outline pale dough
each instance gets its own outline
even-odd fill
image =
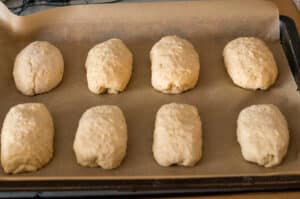
[[[175,164],[185,166],[193,166],[201,159],[202,155],[202,127],[201,120],[196,107],[188,104],[184,104],[170,103],[162,106],[158,111],[156,117],[153,141],[153,151],[154,157],[158,164],[162,166],[170,166]]]
[[[5,173],[13,173],[32,172],[38,170],[49,162],[52,157],[53,153],[54,127],[51,115],[45,105],[38,103],[28,103],[24,104],[20,104],[12,107],[7,114],[4,121],[1,133],[1,163]]]
[[[271,104],[264,104],[262,105],[253,105],[242,110],[239,115],[237,122],[237,136],[238,142],[241,147],[242,154],[245,160],[256,163],[265,167],[271,167],[279,164],[287,153],[289,142],[289,132],[287,122],[284,116],[276,106]]]
[[[165,36],[153,46],[150,53],[151,65],[151,69],[152,73],[151,80],[153,88],[164,93],[171,94],[177,94],[190,89],[196,86],[199,77],[200,65],[199,58],[198,54],[191,43],[185,39],[181,38],[177,36]]]
[[[251,37],[241,37],[229,42],[225,47],[223,53],[224,60],[227,71],[233,82],[237,85],[243,88],[250,89],[267,89],[274,84],[277,78],[278,72],[277,66],[275,60],[271,51],[263,41],[257,38]]]
[[[112,94],[117,94],[125,89],[130,79],[132,72],[132,67],[133,57],[130,51],[123,42],[119,39],[110,39],[93,47],[88,53],[88,54],[85,66],[86,66],[88,87],[90,91],[96,94],[100,94],[106,92]]]
[[[16,86],[20,92],[21,92],[25,95],[32,95],[44,93],[49,91],[56,87],[61,81],[63,77],[64,68],[64,64],[63,57],[59,49],[54,46],[48,42],[44,41],[35,41],[30,44],[21,51],[16,57],[13,71],[13,75]]]
[[[105,169],[112,169],[118,167],[125,156],[126,152],[127,144],[127,127],[126,123],[125,118],[121,110],[118,106],[110,105],[103,105],[90,108],[83,114],[79,122],[79,125],[76,134],[73,147],[76,157],[78,163],[83,166],[91,167],[95,167],[99,166]]]

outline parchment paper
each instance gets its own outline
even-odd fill
[[[18,103],[33,102],[42,102],[46,104],[53,116],[55,124],[55,154],[51,162],[38,172],[18,175],[6,175],[0,172],[0,180],[18,180],[85,179],[129,179],[182,178],[266,175],[300,174],[299,142],[300,138],[300,99],[287,62],[279,41],[279,17],[277,8],[271,2],[255,0],[251,1],[229,0],[203,0],[197,1],[141,3],[127,3],[107,5],[85,5],[53,9],[25,17],[18,17],[11,14],[0,3],[0,120],[1,124],[10,107]],[[127,155],[120,168],[109,171],[105,171],[100,168],[85,168],[76,164],[72,146],[79,119],[87,108],[103,104],[117,104],[124,112],[128,126],[129,138]],[[202,119],[204,136],[203,159],[193,168],[175,167],[163,168],[154,161],[152,153],[152,137],[155,115],[160,106],[171,101],[197,105]],[[280,107],[288,121],[291,137],[288,154],[280,166],[267,169],[245,161],[241,155],[240,148],[236,140],[236,121],[239,111],[246,106],[261,103],[273,103]],[[168,95],[157,92],[151,87],[150,76],[151,76],[149,54],[152,45],[163,36],[175,34],[186,38],[192,42],[199,53],[201,65],[200,79],[197,88],[179,95]],[[279,77],[275,85],[268,91],[248,91],[234,85],[225,70],[222,57],[222,51],[225,43],[238,36],[258,36],[267,41],[275,56],[279,69]],[[32,97],[25,97],[17,91],[12,76],[13,61],[17,53],[29,43],[36,40],[46,40],[51,42],[62,51],[65,62],[65,71],[63,80],[60,86],[48,93]],[[88,50],[95,44],[116,36],[123,40],[134,54],[133,74],[126,91],[118,95],[95,95],[88,91],[84,64]]]

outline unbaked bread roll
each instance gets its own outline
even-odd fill
[[[263,41],[257,38],[251,37],[241,37],[229,42],[225,47],[223,53],[224,58],[225,66],[229,75],[234,83],[239,86],[243,88],[250,89],[267,89],[274,84],[277,78],[278,71],[277,66],[275,60],[271,51]]]
[[[162,106],[158,111],[156,117],[154,133],[153,144],[153,151],[154,157],[158,164],[162,166],[170,166],[174,164],[185,166],[193,166],[201,159],[202,155],[202,129],[200,117],[196,107],[188,104],[184,104],[171,103]]]
[[[127,128],[125,118],[121,110],[118,106],[110,105],[103,105],[90,108],[83,114],[79,122],[79,125],[76,134],[73,147],[76,157],[78,163],[83,166],[91,167],[95,167],[99,166],[105,169],[112,169],[118,167],[125,156],[126,152],[127,144]]]
[[[51,115],[45,105],[38,103],[28,103],[24,104],[20,104],[12,107],[7,114],[4,121],[1,133],[1,163],[5,173],[13,173],[13,174],[25,172],[32,172],[38,170],[49,162],[52,157],[53,152],[54,127]]]
[[[88,87],[90,91],[96,94],[100,94],[106,92],[110,94],[117,94],[125,89],[130,79],[132,72],[132,63],[133,61],[132,54],[123,42],[119,39],[111,39],[99,44],[98,44],[91,49],[88,54],[85,66],[86,66]]]
[[[241,111],[238,118],[237,123],[237,136],[238,142],[241,147],[242,154],[245,160],[256,163],[265,167],[271,167],[279,164],[287,153],[289,142],[289,132],[287,122],[284,116],[276,106],[271,104],[265,104],[261,105],[253,105],[246,108]]]
[[[25,95],[32,95],[44,93],[49,91],[56,87],[61,81],[63,77],[64,68],[64,64],[63,57],[59,49],[54,46],[48,42],[44,41],[35,41],[30,44],[21,51],[16,57],[13,71],[13,75],[16,86],[19,91]]]
[[[198,80],[200,68],[199,58],[198,54],[191,43],[184,39],[177,36],[165,36],[153,46],[150,53],[151,63],[151,69],[152,73],[151,80],[153,88],[164,93],[171,94],[177,94],[190,89],[196,86]]]

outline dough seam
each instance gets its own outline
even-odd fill
[[[32,87],[33,86],[31,90],[32,90],[33,95],[37,94],[36,93],[35,89],[35,85],[36,73],[33,69],[32,58],[30,58],[29,63],[30,67],[30,71],[32,75],[32,81],[31,79],[32,83]]]

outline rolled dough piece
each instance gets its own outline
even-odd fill
[[[254,105],[247,107],[241,111],[238,117],[237,124],[237,138],[239,143],[241,147],[242,154],[245,160],[256,163],[259,165],[266,167],[271,167],[280,164],[287,152],[289,143],[289,134],[288,125],[286,120],[284,116],[276,106],[271,104],[264,104],[260,105]]]
[[[88,87],[90,91],[96,94],[100,94],[106,92],[110,94],[116,94],[123,91],[126,87],[130,79],[132,72],[132,63],[133,61],[132,54],[123,42],[119,39],[111,39],[99,44],[98,44],[89,51],[86,62],[87,77]]]
[[[165,36],[153,46],[150,53],[151,63],[151,68],[152,74],[151,79],[153,88],[161,92],[169,94],[178,94],[195,87],[197,83],[199,75],[200,67],[199,57],[198,54],[191,43],[185,39],[181,38],[177,36]]]
[[[64,64],[63,57],[61,53],[58,48],[48,42],[44,41],[35,41],[30,44],[21,51],[16,57],[13,71],[13,75],[16,86],[19,91],[25,95],[29,95],[30,96],[47,92],[51,90],[57,86],[61,81],[63,77],[64,68]]]
[[[4,121],[1,133],[1,163],[5,173],[13,173],[13,174],[25,172],[32,172],[41,168],[47,164],[52,157],[53,153],[54,127],[51,115],[45,105],[38,103],[28,103],[24,104],[20,104],[12,107],[7,114]]]
[[[154,133],[153,144],[153,151],[154,157],[158,164],[165,167],[170,166],[175,164],[185,166],[193,166],[201,159],[202,155],[202,127],[200,117],[196,107],[188,104],[184,104],[171,103],[162,106],[158,111],[156,117]]]
[[[76,134],[73,147],[76,157],[78,164],[88,167],[95,167],[99,166],[105,169],[112,169],[118,167],[121,163],[124,158],[126,153],[127,143],[127,128],[125,118],[120,108],[116,106],[112,105],[103,105],[90,108],[83,114],[79,122],[79,125]]]
[[[237,85],[243,88],[248,89],[260,89],[265,90],[275,83],[277,78],[278,72],[277,66],[275,60],[271,51],[263,41],[257,38],[251,37],[241,37],[229,42],[225,47],[223,53],[224,60],[227,71],[233,82]]]

